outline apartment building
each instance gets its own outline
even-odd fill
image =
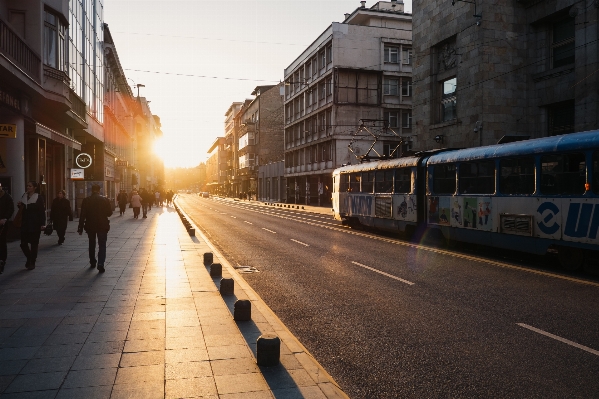
[[[329,204],[332,184],[332,171],[341,165],[358,163],[365,159],[394,157],[404,155],[411,150],[412,126],[412,15],[404,12],[403,1],[379,1],[368,9],[363,1],[354,12],[346,14],[342,23],[333,23],[285,69],[285,134],[284,138],[285,168],[288,201],[309,204]]]
[[[224,131],[225,145],[224,150],[229,153],[227,161],[226,183],[224,183],[223,192],[228,196],[238,196],[239,192],[238,158],[238,139],[236,121],[236,116],[243,105],[243,102],[233,102],[225,114]]]
[[[415,49],[414,82],[414,109],[415,131],[414,148],[418,150],[446,147],[471,147],[590,130],[599,128],[599,97],[598,2],[590,0],[543,1],[527,0],[499,3],[488,0],[478,0],[474,2],[414,0],[414,43]]]
[[[222,195],[226,195],[225,189],[228,179],[227,175],[230,158],[230,152],[227,148],[225,137],[217,137],[207,152],[211,155],[206,162],[206,185],[207,189],[211,194]]]
[[[244,103],[235,117],[236,121],[237,143],[237,162],[238,168],[236,174],[239,178],[239,188],[234,194],[246,195],[250,198],[257,199],[258,187],[258,172],[259,166],[278,161],[283,160],[283,100],[281,94],[283,83],[276,85],[257,86],[251,94],[255,98]]]

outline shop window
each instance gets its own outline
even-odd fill
[[[520,158],[504,159],[500,160],[500,191],[502,194],[515,195],[529,195],[534,193],[535,189],[535,172],[534,157],[528,157],[526,158]]]

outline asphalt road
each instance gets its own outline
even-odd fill
[[[179,204],[233,265],[254,267],[258,272],[242,274],[253,288],[352,398],[599,398],[599,282],[580,276],[564,275],[550,269],[523,266],[493,258],[411,243],[394,238],[348,229],[327,216],[251,203],[184,195],[179,197]]]

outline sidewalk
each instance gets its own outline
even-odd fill
[[[112,216],[107,246],[106,272],[102,274],[90,267],[87,252],[87,237],[76,234],[76,221],[69,223],[65,244],[58,247],[55,233],[49,237],[42,235],[36,269],[28,272],[18,242],[9,243],[8,260],[4,274],[0,275],[0,395],[4,398],[247,398],[347,398],[333,380],[226,261],[196,229],[196,237],[190,237],[173,208],[152,208],[147,219],[133,219],[130,208],[124,217]],[[256,339],[264,333],[275,333],[281,340],[281,365],[269,368],[256,366]],[[220,278],[212,278],[203,263],[204,252],[214,252],[214,261],[223,264],[223,276],[235,279],[235,296],[221,296],[218,289]],[[234,322],[232,315],[236,299],[250,299],[252,304],[252,321]]]

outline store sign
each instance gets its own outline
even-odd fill
[[[128,161],[124,160],[117,160],[116,162],[116,166],[119,167],[128,167]]]
[[[84,169],[71,169],[71,180],[84,180]]]
[[[14,109],[20,112],[21,110],[20,100],[15,96],[8,92],[4,89],[0,88],[0,103],[1,103]]]
[[[111,168],[107,167],[105,169],[105,176],[108,177],[114,177],[113,173]]]
[[[80,153],[76,158],[75,163],[76,161],[77,166],[84,169],[90,167],[92,163],[92,158],[89,154],[85,153]]]
[[[0,124],[0,138],[16,138],[17,126],[18,125],[8,124]]]

